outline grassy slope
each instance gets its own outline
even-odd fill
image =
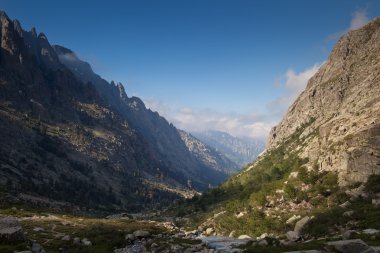
[[[378,219],[380,212],[379,208],[374,206],[370,203],[371,199],[357,199],[347,210],[338,206],[350,198],[344,193],[348,188],[340,188],[337,184],[337,176],[331,172],[319,171],[317,164],[310,172],[303,166],[308,159],[300,159],[298,155],[300,151],[299,147],[306,145],[305,140],[318,137],[318,129],[303,138],[300,137],[305,128],[314,121],[313,120],[301,127],[287,139],[256,162],[218,187],[207,192],[200,197],[195,198],[183,204],[182,208],[175,207],[178,215],[190,218],[189,226],[194,228],[208,219],[211,220],[218,233],[227,235],[232,231],[236,231],[236,235],[245,234],[256,236],[266,233],[283,234],[287,231],[292,230],[294,225],[288,225],[284,222],[294,214],[305,215],[314,215],[315,219],[305,228],[305,232],[312,237],[336,232],[339,226],[348,226],[352,228],[380,228],[380,223]],[[342,214],[348,210],[354,210],[354,215],[350,217],[343,217]],[[380,183],[379,178],[374,177],[375,182],[368,188],[373,188]],[[243,211],[247,213],[242,217],[237,219],[236,214]],[[293,172],[298,172],[298,176],[294,178],[288,176]],[[215,213],[226,212],[212,219]],[[296,205],[295,209],[288,208],[292,205]],[[282,195],[284,200],[278,202]],[[304,190],[299,189],[306,186]]]

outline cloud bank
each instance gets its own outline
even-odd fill
[[[154,111],[158,111],[163,116],[170,122],[174,124],[177,128],[192,132],[199,132],[209,130],[216,130],[226,132],[232,135],[242,137],[249,137],[253,138],[266,139],[267,135],[272,127],[277,123],[273,120],[267,119],[260,115],[254,113],[248,114],[221,113],[206,109],[196,110],[184,107],[185,108],[174,109],[169,107],[158,100],[154,99],[146,99],[144,101],[147,107]]]

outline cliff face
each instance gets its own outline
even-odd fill
[[[93,72],[90,65],[78,59],[72,51],[59,46],[51,46],[44,34],[37,35],[35,28],[28,32],[24,31],[18,21],[11,21],[4,12],[0,12],[1,49],[0,56],[0,143],[0,188],[11,192],[42,196],[93,208],[124,208],[137,210],[170,203],[178,197],[191,195],[193,190],[203,190],[224,180],[228,175],[206,166],[198,161],[190,152],[181,138],[176,128],[159,115],[147,109],[139,98],[127,96],[121,84],[108,83]],[[189,179],[192,183],[192,188],[187,187]]]
[[[380,168],[380,41],[380,19],[377,18],[361,29],[350,32],[341,38],[333,50],[327,61],[310,80],[306,88],[289,109],[282,121],[271,131],[268,142],[268,148],[272,149],[304,125],[302,137],[310,133],[316,131],[315,137],[307,139],[303,144],[301,156],[309,158],[308,168],[318,164],[319,169],[338,172],[340,184],[365,181],[370,174],[380,174]]]

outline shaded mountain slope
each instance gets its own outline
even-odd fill
[[[62,53],[72,52],[59,46],[52,47],[43,33],[37,34],[34,28],[29,32],[22,30],[19,22],[10,20],[4,12],[0,12],[1,47],[0,58],[0,139],[2,144],[0,148],[0,184],[5,191],[46,197],[92,208],[123,208],[138,210],[159,205],[164,205],[181,196],[191,196],[193,190],[202,190],[227,178],[226,174],[204,166],[190,153],[175,127],[157,114],[146,109],[142,101],[136,97],[128,98],[122,85],[109,84],[94,73],[89,65],[75,58],[76,66],[72,68],[62,57]],[[188,179],[192,181],[192,190],[187,185]]]

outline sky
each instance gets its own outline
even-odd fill
[[[150,109],[158,112],[179,128],[192,132],[215,130],[227,132],[235,136],[265,139],[270,129],[280,121],[289,106],[304,88],[308,80],[325,61],[337,40],[346,32],[360,27],[375,17],[380,16],[380,0],[313,0],[303,1],[215,0],[184,0],[84,1],[0,0],[0,9],[5,10],[10,18],[19,20],[24,30],[29,30],[33,27],[46,34],[51,44],[59,44],[71,49],[82,59],[90,63],[95,71],[106,80],[124,83],[127,95],[140,97]]]

